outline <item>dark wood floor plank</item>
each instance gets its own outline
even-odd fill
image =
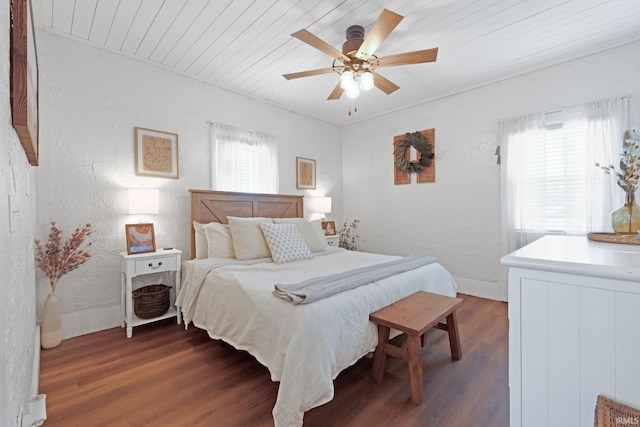
[[[64,341],[59,347],[42,351],[40,388],[47,396],[48,427],[63,426],[163,426],[273,427],[272,412],[279,384],[271,382],[268,370],[248,354],[210,339],[204,331],[191,327],[186,331],[170,319],[135,328],[133,338],[127,340],[124,329],[116,328]],[[508,426],[508,327],[506,303],[461,295],[466,301],[457,311],[463,356],[460,361],[452,361],[446,332],[434,329],[428,333],[428,345],[422,352],[425,398],[421,406],[409,402],[408,370],[404,361],[388,358],[383,381],[378,385],[370,378],[372,359],[364,358],[340,374],[335,381],[335,395],[333,401],[305,413],[305,427],[345,426],[426,427],[474,425],[483,426]]]

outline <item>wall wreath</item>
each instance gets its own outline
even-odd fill
[[[395,162],[395,167],[402,172],[416,173],[421,172],[426,168],[430,166],[431,162],[434,157],[433,146],[421,132],[417,131],[412,133],[406,133],[404,138],[399,141],[394,152]],[[407,149],[412,146],[421,153],[420,160],[408,161],[405,154]]]

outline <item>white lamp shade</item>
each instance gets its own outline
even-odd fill
[[[317,213],[321,213],[325,214],[331,212],[331,204],[332,200],[331,197],[326,197],[322,196],[324,197],[319,197],[311,198],[308,203],[307,208],[312,212]]]
[[[332,200],[331,197],[321,197],[319,198],[318,199],[318,208],[317,212],[322,213],[331,213],[332,204]]]
[[[341,79],[341,87],[346,90],[347,90],[353,86],[354,84],[353,72],[349,70],[342,72]]]
[[[346,93],[347,97],[352,98],[357,98],[360,94],[360,89],[358,85],[357,84],[353,84],[353,85],[346,89]]]
[[[133,215],[138,214],[159,214],[159,189],[143,188],[128,188],[128,213]]]
[[[373,75],[370,71],[366,71],[361,74],[360,79],[360,88],[363,90],[371,90],[374,86],[374,80]]]

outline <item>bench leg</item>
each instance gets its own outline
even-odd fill
[[[447,328],[449,337],[451,353],[454,360],[460,360],[462,357],[461,346],[457,322],[456,312],[454,311],[447,316]]]
[[[422,351],[421,338],[419,335],[407,335],[407,346],[410,383],[410,400],[417,404],[422,404],[424,395],[423,374],[422,359],[421,349]]]
[[[390,328],[382,325],[378,325],[378,343],[375,350],[374,355],[373,363],[372,376],[375,382],[380,383],[383,377],[385,366],[386,358],[385,347],[388,343],[390,332]]]

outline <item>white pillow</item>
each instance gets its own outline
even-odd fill
[[[211,223],[206,225],[205,229],[208,245],[208,258],[235,258],[235,253],[234,251],[232,237],[229,225],[225,225],[217,223]]]
[[[324,232],[322,228],[322,221],[320,220],[316,220],[314,221],[310,221],[310,223],[318,239],[322,242],[325,247],[329,246],[329,244],[324,234]]]
[[[309,221],[303,218],[273,218],[273,224],[295,224],[298,228],[298,230],[304,239],[311,252],[321,252],[326,250],[327,242],[323,235],[322,238],[320,238]]]
[[[313,255],[306,243],[296,224],[274,224],[262,223],[259,225],[264,235],[267,243],[271,252],[274,264],[281,264],[299,260],[312,259]]]
[[[196,253],[195,255],[196,259],[202,259],[207,258],[208,254],[208,245],[207,238],[205,233],[204,228],[206,224],[202,224],[195,221],[193,221],[193,225],[195,232],[195,249]]]
[[[234,258],[235,255],[233,247],[232,238],[229,226],[214,222],[206,224],[198,223],[194,221],[193,223],[196,234],[196,259],[213,258]]]
[[[263,258],[271,256],[268,246],[259,224],[263,223],[272,224],[272,220],[268,218],[258,217],[227,217],[229,223],[233,244],[234,252],[237,259],[243,260]]]

